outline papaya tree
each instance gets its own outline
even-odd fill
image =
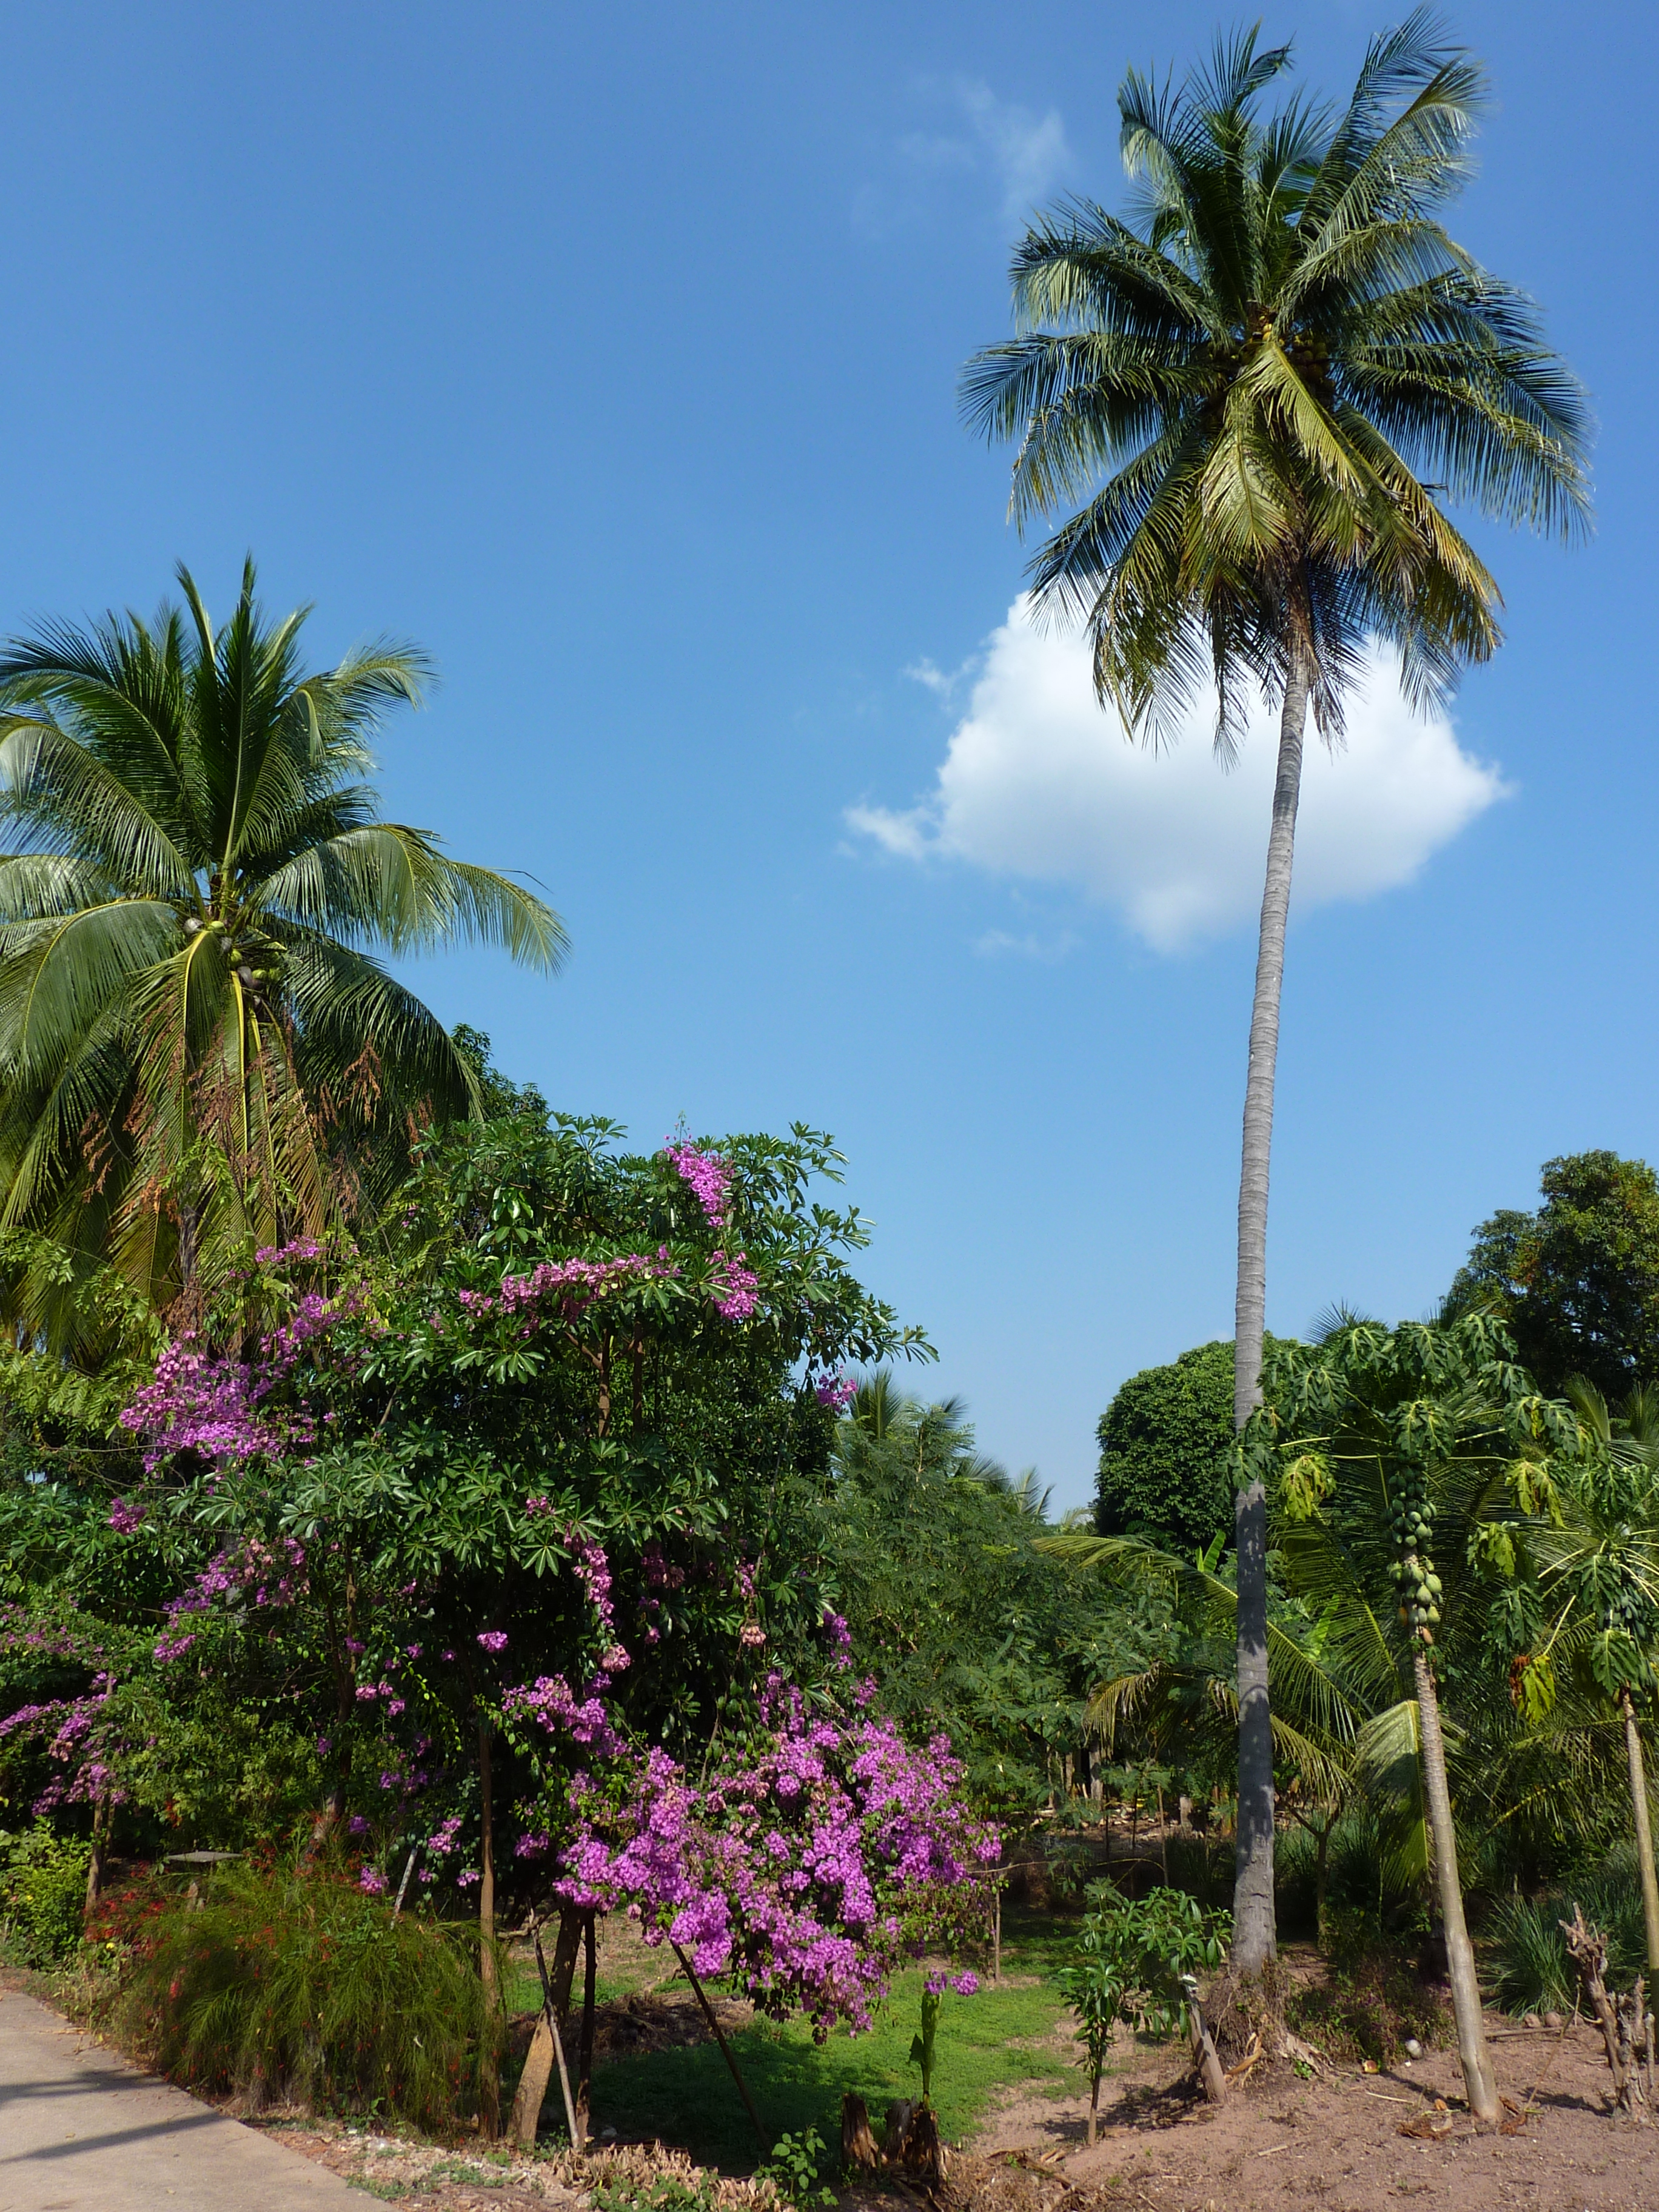
[[[1583,1457],[1584,1437],[1571,1407],[1536,1394],[1501,1322],[1480,1313],[1447,1324],[1383,1325],[1342,1316],[1316,1344],[1279,1348],[1267,1369],[1265,1407],[1247,1431],[1246,1449],[1276,1496],[1279,1547],[1289,1581],[1334,1601],[1329,1656],[1351,1678],[1370,1684],[1375,1753],[1411,1745],[1417,1753],[1445,1938],[1460,2056],[1470,2109],[1479,2121],[1496,2120],[1498,2106],[1460,1881],[1442,1686],[1455,1683],[1460,1741],[1514,1714],[1509,1697],[1518,1583],[1526,1579],[1543,1512]]]

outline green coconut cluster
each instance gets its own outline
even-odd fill
[[[1434,1517],[1428,1495],[1425,1469],[1408,1467],[1389,1509],[1389,1526],[1401,1555],[1390,1565],[1389,1574],[1400,1595],[1400,1618],[1426,1643],[1440,1623],[1443,1586],[1429,1551]]]

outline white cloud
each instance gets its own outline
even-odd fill
[[[957,99],[993,161],[1003,187],[1003,215],[1010,221],[1024,217],[1072,168],[1072,157],[1061,117],[1053,107],[1040,118],[1019,104],[1000,102],[983,82],[959,81],[955,87]]]
[[[972,136],[963,137],[917,131],[899,141],[899,150],[915,167],[934,173],[990,169],[1001,188],[1001,216],[1006,222],[1021,221],[1072,172],[1073,162],[1062,118],[1056,108],[1038,115],[1020,104],[1000,100],[982,81],[957,79],[935,90],[944,91],[958,111]]]
[[[1076,946],[1077,939],[1072,932],[1063,930],[1052,939],[1040,938],[1035,933],[1017,936],[996,928],[983,933],[975,942],[973,949],[980,957],[993,957],[1012,955],[1048,964],[1059,963]]]
[[[1072,884],[1115,910],[1155,950],[1171,952],[1253,921],[1260,902],[1277,736],[1274,719],[1258,705],[1234,769],[1224,771],[1212,755],[1212,702],[1199,702],[1174,747],[1158,753],[1126,740],[1120,723],[1095,702],[1087,643],[1080,635],[1036,629],[1023,599],[992,636],[966,714],[953,732],[932,795],[906,811],[863,805],[846,810],[848,824],[901,859],[959,859],[1001,874]],[[1412,880],[1428,858],[1508,790],[1498,769],[1464,752],[1445,716],[1415,717],[1400,696],[1393,659],[1379,650],[1348,707],[1346,744],[1333,757],[1310,729],[1298,823],[1293,911],[1340,899],[1359,900]]]

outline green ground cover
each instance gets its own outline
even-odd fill
[[[1003,1983],[967,1997],[947,1992],[939,2024],[934,2101],[945,2139],[957,2141],[978,2126],[1003,2088],[1076,2092],[1083,2080],[1079,2067],[1053,2039],[1066,2008],[1052,1977],[1066,1949],[1069,1923],[1013,1910],[1005,1916]],[[899,1977],[870,2032],[855,2037],[841,2031],[817,2046],[805,2025],[757,2020],[729,2039],[770,2136],[816,2128],[828,2144],[839,2141],[841,2098],[848,2090],[864,2097],[878,2126],[890,2100],[920,2094],[920,2071],[908,2062],[911,2039],[918,2028],[924,1973],[919,1967]],[[659,2138],[687,2149],[695,2160],[732,2172],[750,2169],[758,2157],[755,2136],[720,2052],[713,2042],[602,2061],[595,2067],[592,2113],[595,2129],[614,2128],[623,2139]],[[598,1975],[601,2002],[649,1986],[647,1960],[629,1958]],[[539,1997],[532,1971],[512,1992],[513,2002],[529,2011]]]
[[[815,2126],[828,2142],[839,2139],[840,2100],[849,2090],[864,2097],[878,2120],[891,2099],[920,2094],[920,2073],[908,2060],[919,2021],[923,1976],[918,1969],[900,1977],[871,2032],[854,2037],[839,2032],[817,2047],[803,2026],[757,2021],[730,2039],[764,2124],[774,2136]],[[1005,1985],[966,1998],[947,1994],[940,2022],[934,2100],[944,2135],[957,2140],[977,2124],[999,2087],[1021,2083],[1075,2086],[1075,2071],[1048,2041],[1063,2009],[1058,1993],[1042,1983]],[[595,2126],[613,2128],[628,2139],[659,2136],[730,2172],[754,2163],[755,2137],[720,2051],[712,2043],[621,2058],[596,2067],[592,2098]]]

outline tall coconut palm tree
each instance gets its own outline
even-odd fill
[[[434,1017],[374,955],[416,953],[461,937],[501,944],[515,960],[544,972],[557,967],[565,941],[559,919],[536,896],[501,875],[446,858],[432,834],[380,819],[368,740],[386,707],[420,702],[428,666],[417,650],[382,642],[313,673],[299,659],[303,610],[274,624],[260,611],[250,560],[234,614],[216,629],[189,572],[179,569],[184,605],[163,605],[153,622],[112,612],[90,629],[53,623],[0,652],[0,1230],[26,1230],[84,1266],[109,1261],[159,1308],[204,1294],[254,1247],[321,1232],[395,1177],[422,1117],[465,1115],[476,1104],[477,1073]],[[62,1267],[12,1276],[12,1317],[30,1329],[50,1326]]]
[[[1370,46],[1349,104],[1339,112],[1297,94],[1265,115],[1261,96],[1289,67],[1289,47],[1261,48],[1255,31],[1220,40],[1209,64],[1175,86],[1130,72],[1119,92],[1123,161],[1138,190],[1130,221],[1077,202],[1032,223],[1012,268],[1017,337],[977,354],[963,376],[964,414],[989,435],[1017,441],[1010,513],[1019,525],[1074,508],[1036,554],[1031,570],[1037,608],[1088,625],[1097,694],[1132,732],[1160,742],[1206,680],[1218,694],[1217,750],[1231,760],[1252,696],[1278,703],[1279,732],[1248,1060],[1237,1229],[1234,1416],[1241,1430],[1258,1400],[1265,1306],[1268,1170],[1281,977],[1306,718],[1334,745],[1347,693],[1374,638],[1396,650],[1407,696],[1419,706],[1443,697],[1462,664],[1487,659],[1499,640],[1496,582],[1441,507],[1442,494],[1511,522],[1569,535],[1587,518],[1587,411],[1580,386],[1544,343],[1533,305],[1480,268],[1436,217],[1464,178],[1483,72],[1421,9]],[[1265,1502],[1259,1482],[1243,1480],[1237,1499],[1239,1802],[1235,1955],[1249,1969],[1273,1952],[1273,1785],[1266,1632]]]

